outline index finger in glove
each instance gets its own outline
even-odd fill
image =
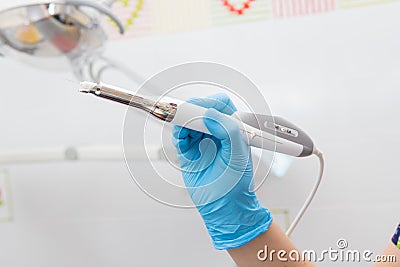
[[[223,93],[220,93],[213,95],[203,98],[192,98],[187,101],[188,102],[208,109],[212,108],[220,112],[228,115],[232,115],[233,113],[237,111],[237,109],[227,94]]]

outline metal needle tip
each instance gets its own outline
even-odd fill
[[[83,93],[90,93],[91,91],[92,90],[96,88],[97,84],[92,82],[84,81],[85,82],[81,82],[80,85],[81,87],[79,91]]]

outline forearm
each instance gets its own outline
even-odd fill
[[[283,266],[294,267],[302,266],[303,267],[315,267],[316,265],[308,261],[302,261],[300,252],[298,252],[300,259],[299,261],[294,260],[290,260],[289,253],[292,251],[298,251],[298,250],[291,241],[275,222],[273,222],[267,231],[257,237],[244,246],[234,249],[228,250],[228,252],[232,258],[239,267],[256,267],[260,266],[283,267]],[[264,251],[267,247],[268,251]]]
[[[385,249],[382,253],[381,256],[382,262],[377,262],[372,266],[375,267],[400,267],[400,249],[397,247],[391,242],[390,243]],[[392,257],[394,256],[395,258]],[[393,261],[391,262],[388,261]]]

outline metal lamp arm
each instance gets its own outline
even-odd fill
[[[66,4],[77,5],[77,6],[81,5],[94,8],[95,9],[107,16],[115,22],[118,27],[121,34],[123,34],[125,30],[123,25],[119,18],[114,14],[111,11],[109,7],[116,1],[114,0],[107,0],[103,2],[100,3],[88,0],[64,0],[66,1],[62,1]]]
[[[116,1],[117,0],[101,0],[100,3],[102,3],[104,5],[111,7]]]

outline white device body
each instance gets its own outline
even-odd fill
[[[220,114],[236,122],[243,136],[244,140],[248,145],[296,157],[301,157],[310,155],[314,153],[314,148],[312,140],[304,138],[301,130],[287,122],[288,127],[274,123],[280,118],[276,117],[272,118],[272,128],[267,126],[271,121],[264,115],[255,121],[251,116],[250,119],[247,115],[252,113],[245,113],[238,111],[230,116],[225,114]],[[203,120],[207,108],[202,107],[191,103],[163,96],[156,100],[156,102],[173,104],[176,105],[175,113],[169,123],[208,134],[210,133]],[[95,95],[129,105],[131,103],[133,95],[131,92],[114,86],[108,85],[102,83],[98,84],[90,82],[81,82],[82,92],[89,93],[94,93]],[[148,98],[139,97],[145,99],[152,99]],[[100,91],[93,90],[97,88]],[[278,128],[278,132],[274,131]]]
[[[229,117],[236,122],[242,134],[244,139],[248,145],[281,153],[297,157],[303,152],[303,146],[272,134],[253,127],[241,121],[236,112],[231,116],[224,114],[223,115]],[[164,97],[159,101],[177,103],[178,105],[176,114],[171,123],[180,126],[205,133],[210,134],[203,120],[204,115],[207,109],[190,103],[166,97]]]
[[[293,231],[309,206],[314,197],[322,179],[324,167],[324,160],[323,155],[314,144],[311,138],[300,129],[291,123],[279,117],[272,117],[273,127],[273,132],[270,125],[271,120],[270,116],[237,111],[232,116],[221,114],[229,117],[236,122],[247,144],[253,146],[297,157],[308,156],[314,154],[320,159],[320,172],[317,180],[311,192],[286,233],[289,237]],[[164,102],[176,105],[175,114],[171,121],[163,120],[179,126],[210,134],[203,120],[205,113],[207,109],[190,103],[166,97],[161,97],[157,102]],[[101,90],[106,85],[87,82],[81,83],[81,92],[90,93],[124,104],[130,105],[133,96],[130,92],[111,86],[110,85],[104,97]]]

